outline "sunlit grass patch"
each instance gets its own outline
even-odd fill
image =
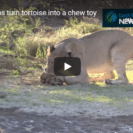
[[[8,50],[8,47],[4,46],[1,46],[0,49],[1,53],[3,49],[3,52]]]
[[[8,94],[19,95],[20,94],[20,90],[18,89],[9,89],[7,90]]]
[[[10,48],[4,47],[0,47],[0,55],[8,54],[11,55],[9,54],[13,55],[15,53],[12,51],[8,49]]]
[[[13,70],[11,74],[12,75],[14,75],[19,76],[20,74],[21,73],[17,70]]]
[[[127,73],[126,71],[127,77],[129,81],[129,83],[133,83],[133,71],[127,71]]]
[[[116,97],[114,97],[102,95],[102,92],[105,90],[100,90],[102,91],[98,94],[88,93],[88,95],[86,91],[86,93],[84,92],[75,93],[72,89],[72,93],[68,95],[66,95],[58,93],[54,93],[54,95],[51,95],[51,93],[49,93],[43,97],[39,98],[41,99],[41,101],[51,104],[57,103],[60,104],[62,103],[67,104],[74,104],[82,102],[96,102],[101,103],[110,104],[118,106],[120,105],[119,103],[123,102],[125,103],[130,101],[130,98]],[[111,91],[110,93],[112,93]]]
[[[66,95],[71,95],[71,92],[65,89],[61,90],[53,90],[48,93],[53,94]]]
[[[94,84],[102,87],[108,86],[103,82],[97,82]]]
[[[90,96],[82,97],[81,99],[85,101],[91,102],[95,102],[106,103],[111,102],[113,100],[110,98],[105,96],[101,96],[95,95],[94,96],[92,95]]]
[[[89,74],[90,77],[94,77],[103,76],[105,74],[103,73],[97,73],[95,74]]]
[[[133,102],[133,99],[131,99],[130,102]]]
[[[51,99],[50,101],[54,103],[63,103],[63,101],[62,101]]]

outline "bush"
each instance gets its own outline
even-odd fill
[[[21,38],[29,36],[33,34],[32,29],[40,26],[41,22],[40,19],[36,19],[34,22],[34,19],[30,16],[24,16],[20,15],[16,16],[15,15],[11,16],[12,15],[9,15],[5,16],[1,16],[0,25],[0,32],[1,36],[0,37],[0,41],[6,43],[8,48],[11,48],[16,46],[17,45],[22,45],[19,43],[23,43],[24,46],[24,42],[19,42],[20,40],[22,41],[22,39],[19,38]],[[17,51],[18,46],[17,46],[15,51]],[[26,55],[26,52],[22,52],[25,53]],[[22,10],[21,8],[20,10]],[[19,48],[18,50],[20,50]]]
[[[27,41],[25,47],[26,50],[27,48],[27,53],[32,56],[37,57],[46,57],[46,50],[47,46],[43,45],[45,44],[29,41]]]
[[[83,34],[95,32],[103,29],[102,28],[100,25],[90,24],[85,24],[83,25],[78,28],[79,32],[81,32]]]
[[[36,57],[46,57],[46,49],[48,45],[54,44],[54,45],[61,41],[70,37],[74,37],[78,38],[88,34],[102,29],[102,28],[100,25],[96,24],[92,24],[84,22],[83,21],[79,22],[77,18],[72,19],[72,18],[68,21],[66,21],[66,26],[61,28],[55,32],[49,27],[48,27],[44,25],[43,29],[44,30],[40,29],[41,22],[42,23],[38,17],[38,19],[34,19],[30,16],[24,16],[18,15],[20,16],[1,16],[0,25],[0,32],[1,36],[0,37],[0,42],[5,42],[7,45],[8,49],[12,47],[15,47],[14,52],[15,53],[19,55],[30,55]],[[34,30],[34,34],[33,32]]]

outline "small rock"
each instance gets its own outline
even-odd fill
[[[0,92],[0,98],[5,98],[6,97],[6,93],[4,92]]]

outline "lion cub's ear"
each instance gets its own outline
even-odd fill
[[[55,47],[53,46],[48,46],[47,51],[47,55],[50,55],[55,49]]]
[[[73,41],[67,44],[66,43],[65,49],[68,54],[72,53],[71,54],[71,55],[76,54],[76,55],[81,54],[85,53],[84,52],[84,45],[82,41],[76,39],[76,40]]]

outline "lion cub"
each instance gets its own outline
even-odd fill
[[[48,48],[47,65],[45,71],[41,76],[41,81],[42,83],[55,84],[63,84],[64,81],[67,84],[72,84],[89,83],[90,81],[88,74],[89,73],[104,73],[104,77],[100,77],[100,80],[105,80],[106,85],[107,84],[127,84],[128,82],[128,78],[127,80],[125,65],[128,59],[132,56],[133,56],[133,37],[129,34],[123,31],[119,30],[102,30],[104,31],[99,31],[92,34],[79,39],[75,38],[71,38],[61,41],[56,47],[52,46]],[[56,76],[54,73],[54,59],[57,57],[69,57],[71,54],[71,57],[79,57],[81,61],[81,72],[79,76],[73,76],[75,77],[67,76]],[[113,70],[115,69],[117,71],[118,75],[118,79],[116,80],[110,80],[114,78]]]

